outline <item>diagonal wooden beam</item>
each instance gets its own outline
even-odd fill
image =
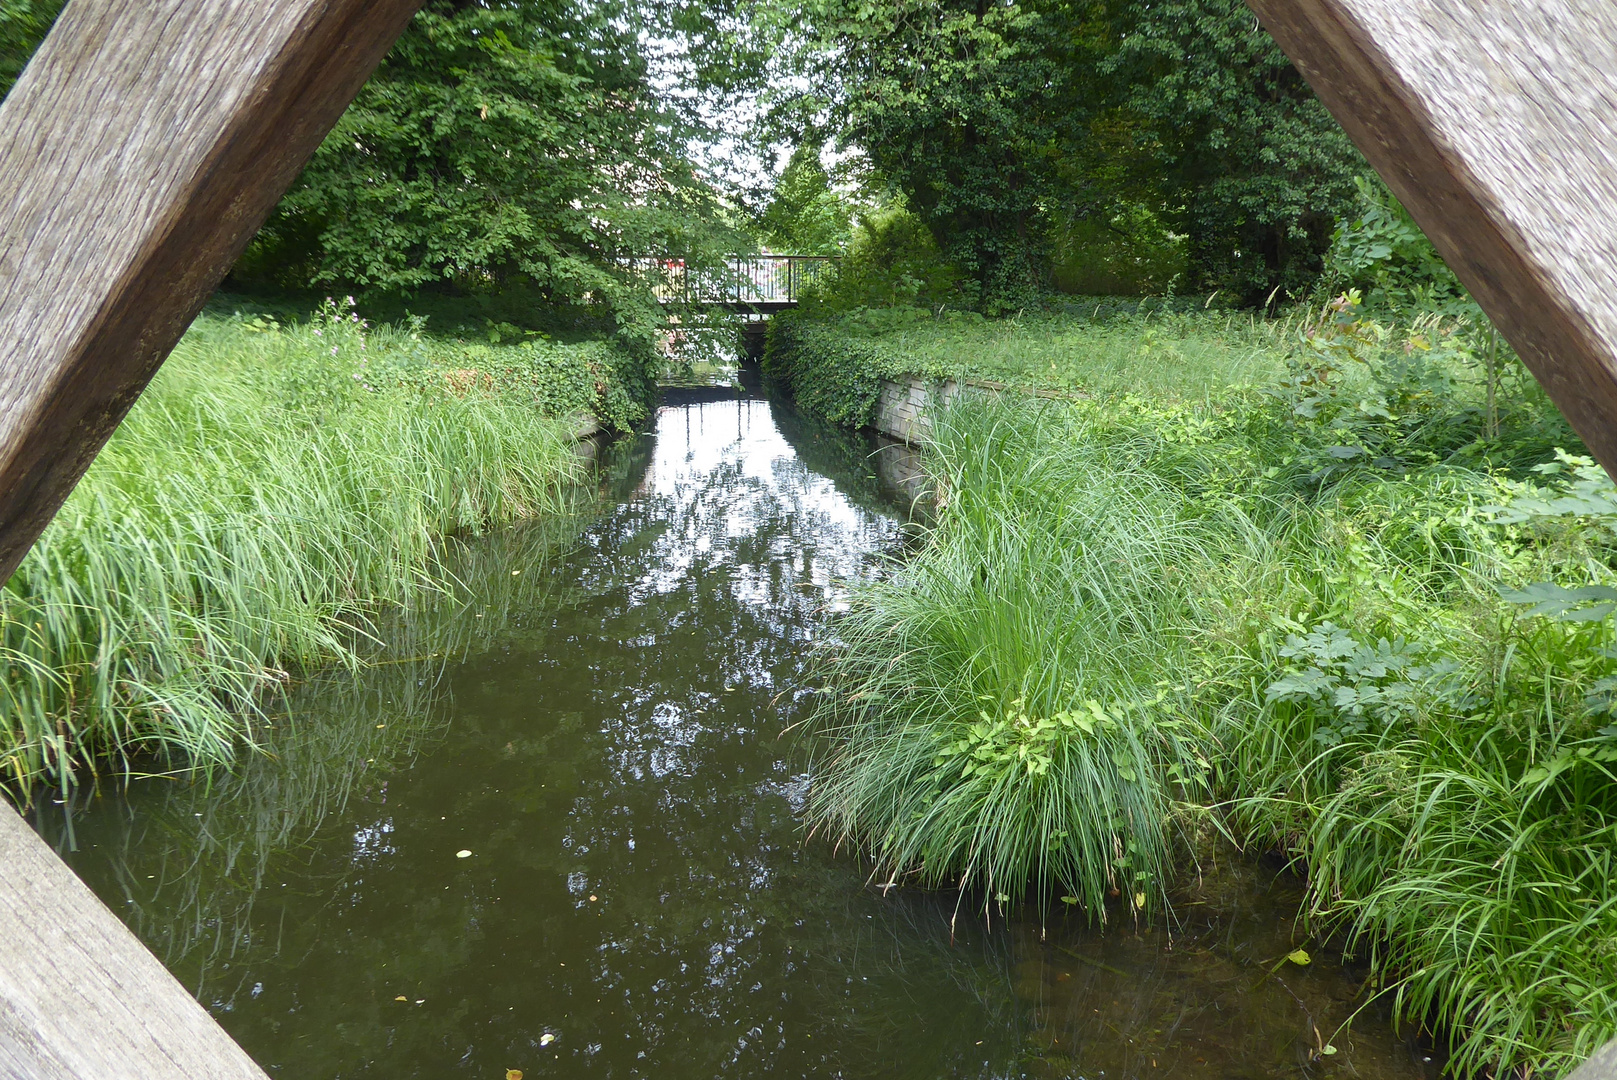
[[[10,575],[238,255],[420,5],[421,0],[72,0],[0,111],[0,584]],[[265,1080],[264,1073],[10,809],[0,804],[0,1075],[36,1080],[94,1077],[110,1080]]]
[[[100,901],[9,806],[0,803],[0,1076],[13,1080],[266,1080],[265,1074],[126,927]]]
[[[1522,358],[1607,470],[1617,476],[1617,4],[1610,0],[1248,0],[1249,5]]]
[[[0,583],[13,571],[213,290],[411,17],[422,0],[72,0],[0,110]]]

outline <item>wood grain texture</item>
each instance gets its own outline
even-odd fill
[[[8,578],[212,291],[418,7],[422,0],[72,0],[0,110],[0,582]]]
[[[1592,1056],[1569,1075],[1565,1080],[1617,1080],[1617,1041],[1608,1044]]]
[[[265,1075],[149,952],[10,807],[0,802],[0,1077],[19,1080],[266,1080]]]
[[[1617,475],[1617,5],[1610,0],[1247,0],[1250,6],[1500,329],[1606,468]]]

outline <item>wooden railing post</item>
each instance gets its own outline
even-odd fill
[[[1248,0],[1249,5],[1523,359],[1607,470],[1617,474],[1617,4],[1610,0]]]

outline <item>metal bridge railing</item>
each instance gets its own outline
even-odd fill
[[[837,260],[836,256],[761,255],[732,257],[723,269],[699,270],[688,267],[683,260],[647,258],[631,260],[631,269],[651,279],[652,290],[660,302],[667,304],[685,303],[767,307],[791,306],[799,302],[803,289],[828,270]]]

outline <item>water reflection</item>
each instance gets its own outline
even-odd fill
[[[1326,991],[1263,979],[1262,963],[1289,931],[1284,906],[1253,906],[1250,881],[1215,895],[1175,939],[954,922],[952,897],[868,888],[861,867],[802,837],[795,820],[809,782],[787,732],[812,703],[804,671],[854,584],[872,577],[905,539],[870,445],[805,422],[758,396],[698,393],[660,410],[655,435],[618,449],[606,508],[578,528],[511,531],[470,546],[463,556],[468,597],[414,613],[392,628],[397,662],[354,675],[332,674],[301,689],[276,754],[212,786],[141,782],[126,800],[98,799],[77,814],[75,868],[135,927],[272,1075],[292,1077],[579,1077],[974,1077],[1148,1075],[1277,1076],[1315,1068],[1298,1031],[1345,1017],[1339,969],[1317,971]],[[1376,1027],[1335,1058],[1363,1075],[1418,1076],[1404,1045]],[[40,827],[68,847],[59,815]]]

